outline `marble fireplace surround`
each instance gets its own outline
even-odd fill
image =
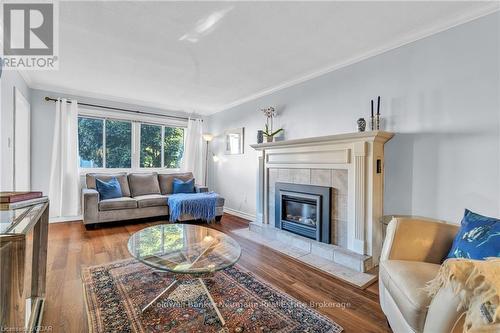
[[[332,187],[332,227],[335,231],[333,247],[369,258],[372,266],[377,266],[382,246],[382,229],[380,221],[383,213],[384,144],[393,137],[393,133],[380,131],[352,133],[251,145],[251,147],[260,152],[259,161],[257,223],[267,225],[263,230],[267,230],[274,225],[274,185],[275,181],[303,184],[311,184]]]

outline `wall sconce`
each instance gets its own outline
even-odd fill
[[[212,152],[212,156],[213,162],[218,162],[220,160],[218,156],[213,153]]]

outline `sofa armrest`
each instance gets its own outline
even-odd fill
[[[195,185],[195,192],[197,193],[201,193],[208,192],[208,188],[207,186],[199,185]]]
[[[441,221],[423,218],[407,217],[393,217],[387,228],[386,236],[383,246],[380,260],[401,260],[418,261],[437,264],[440,264],[442,260],[447,254],[451,247],[454,237],[458,230],[459,225],[448,224]]]
[[[92,189],[84,188],[82,191],[82,202],[83,214],[84,224],[98,223],[98,210],[99,194],[96,190]]]

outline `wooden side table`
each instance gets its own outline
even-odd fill
[[[12,204],[6,209],[0,210],[0,327],[1,331],[26,332],[36,332],[42,321],[46,281],[47,247],[49,211],[49,201],[47,197],[43,197]]]

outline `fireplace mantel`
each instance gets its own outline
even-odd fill
[[[279,169],[300,169],[304,170],[331,169],[347,170],[348,187],[347,202],[347,249],[365,255],[373,256],[373,263],[377,265],[382,245],[382,228],[379,222],[383,214],[384,149],[384,144],[393,137],[393,133],[381,131],[350,133],[266,143],[250,145],[260,153],[259,160],[258,222],[269,223],[269,215],[275,213],[269,211],[269,170],[274,168]]]
[[[365,141],[374,141],[384,143],[390,140],[394,135],[394,133],[382,131],[370,131],[366,132],[361,132],[337,134],[333,135],[297,139],[257,144],[250,145],[253,149],[260,151],[273,148],[296,146],[305,146],[313,144],[322,144],[332,142],[340,143],[342,142]]]

